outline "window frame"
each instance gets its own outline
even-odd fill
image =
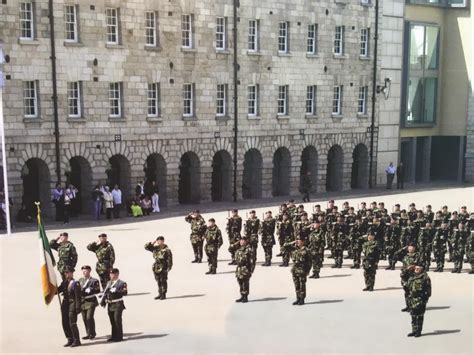
[[[360,33],[360,48],[359,55],[362,57],[366,58],[370,56],[370,28],[361,28]],[[365,31],[365,39],[364,41],[364,36],[363,31]]]
[[[247,49],[249,52],[253,52],[254,53],[259,52],[260,48],[259,37],[259,32],[260,20],[256,19],[250,19],[249,21],[247,43],[248,41]],[[254,23],[254,33],[250,33],[252,28],[251,23]],[[254,48],[251,48],[250,45],[252,42],[254,45]],[[251,38],[253,38],[253,42],[251,40]]]
[[[251,84],[247,86],[247,112],[248,116],[253,117],[258,117],[259,113],[259,85],[257,84]],[[249,112],[251,107],[253,107],[253,112]]]
[[[145,46],[150,48],[157,47],[159,46],[158,35],[158,15],[156,11],[146,11],[145,14]],[[153,43],[149,43],[149,38],[153,38]],[[149,19],[148,16],[152,14],[153,15],[153,19]],[[152,25],[154,26],[149,26],[150,23],[154,24]]]
[[[195,101],[195,87],[193,83],[184,83],[183,86],[182,90],[183,108],[183,117],[195,117],[194,107]],[[189,111],[190,112],[186,113],[187,104],[186,106],[186,101],[189,101]],[[187,92],[187,87],[190,87],[189,94],[190,92],[189,99],[186,94]]]
[[[23,81],[23,117],[26,119],[35,119],[39,118],[39,112],[38,107],[39,109],[38,100],[39,97],[38,92],[38,81],[34,80]],[[34,113],[32,114],[27,113],[30,108],[34,108]],[[25,96],[26,90],[29,93],[33,92],[33,96]],[[26,104],[28,100],[33,100],[33,105]],[[34,84],[32,89],[29,85]],[[25,87],[28,85],[29,87]]]
[[[20,33],[20,37],[18,37],[22,40],[34,40],[36,35],[35,30],[36,30],[35,25],[35,19],[34,2],[30,1],[25,2],[24,0],[24,2],[20,2],[19,11]],[[29,31],[31,32],[30,36],[24,37],[26,36],[23,36],[24,31]],[[26,13],[29,13],[30,18],[23,18],[22,15]],[[24,28],[22,24],[27,23],[29,24],[29,28]],[[24,9],[22,9],[23,5],[28,6],[30,10]]]
[[[279,85],[278,87],[277,112],[277,116],[288,116],[289,114],[289,85]]]
[[[119,45],[121,41],[120,38],[120,25],[119,8],[107,7],[105,10],[106,14],[105,18],[106,22],[106,43],[109,45]],[[115,36],[115,40],[113,41],[109,39],[113,36]],[[116,15],[111,15],[113,11]],[[109,30],[114,29],[113,33]],[[114,19],[114,21],[108,21]]]
[[[308,24],[307,39],[307,44],[306,53],[312,55],[316,55],[318,52],[318,43],[317,39],[318,37],[318,23]],[[313,37],[309,37],[311,32],[313,33]],[[309,47],[312,46],[312,50],[310,52]],[[313,27],[313,30],[311,31],[310,27]]]
[[[278,53],[282,54],[287,53],[289,53],[290,49],[289,48],[289,31],[290,25],[288,21],[280,21],[278,24]],[[282,31],[284,31],[284,34],[282,34]],[[284,46],[284,49],[280,49],[283,48]],[[284,25],[284,27],[281,26]]]
[[[227,111],[228,107],[227,102],[227,97],[228,85],[226,84],[217,84],[216,93],[216,116],[219,117],[226,117],[227,115]],[[218,112],[220,107],[222,108],[222,112]]]
[[[306,98],[305,103],[306,101],[305,110],[305,115],[308,116],[314,116],[316,115],[317,103],[317,86],[315,85],[308,85],[307,87],[306,94]],[[311,108],[310,112],[308,112],[308,102],[311,106]]]
[[[181,17],[181,47],[185,49],[190,49],[194,48],[193,31],[193,18],[192,14],[182,14]],[[189,24],[188,25],[187,28],[184,27],[185,23]],[[185,43],[186,39],[189,43],[186,45]],[[189,34],[186,38],[185,33]],[[189,19],[189,21],[185,21],[185,19]]]
[[[81,82],[77,81],[73,81],[71,82],[67,82],[67,100],[68,114],[68,118],[72,118],[74,119],[81,118],[83,117],[82,112],[82,91]],[[76,101],[77,107],[77,114],[71,114],[71,101]],[[72,90],[76,92],[76,95],[72,96],[71,95]],[[71,88],[71,84],[76,86],[75,88]]]
[[[227,17],[219,16],[220,17],[216,17],[216,29],[215,33],[216,37],[215,39],[216,43],[215,49],[219,51],[223,51],[227,50]],[[217,43],[221,41],[223,45],[219,47]],[[218,31],[218,30],[221,26],[222,30],[223,31]],[[219,35],[223,37],[219,40]],[[222,22],[222,24],[219,24],[220,19]]]
[[[344,43],[345,31],[345,26],[341,25],[342,26],[335,26],[335,30],[333,46],[333,54],[337,56],[343,56],[344,54],[345,47]],[[338,38],[338,29],[340,29],[340,38]],[[336,48],[339,46],[339,51],[336,51]],[[336,44],[339,40],[339,45]]]
[[[114,119],[124,118],[123,117],[123,106],[122,108],[123,92],[122,94],[123,89],[122,82],[110,82],[109,85],[108,93],[109,99],[109,118]],[[117,108],[118,112],[117,114],[113,113],[112,114],[113,104],[114,101],[118,102],[117,103]],[[117,93],[117,95],[113,97],[112,98],[111,93]],[[112,89],[112,85],[117,86],[113,88]]]
[[[343,85],[334,85],[333,88],[332,110],[332,115],[334,115],[338,116],[342,115],[342,99],[343,89]],[[334,110],[336,101],[337,103],[337,109],[336,111]],[[336,88],[337,90],[338,88],[337,92],[336,94]],[[337,98],[336,99],[336,95],[337,93]]]
[[[161,116],[161,96],[160,83],[158,82],[151,82],[147,84],[147,118],[157,118]],[[150,109],[156,110],[155,111],[155,113],[150,113]],[[150,92],[152,92],[154,97],[150,97]],[[155,103],[151,105],[150,103],[154,103],[153,102]]]
[[[360,115],[367,115],[368,113],[368,104],[367,106],[368,100],[368,86],[366,85],[364,86],[360,86],[359,88],[357,106],[357,114]],[[363,94],[363,97],[361,97],[361,94]]]
[[[65,34],[65,42],[70,43],[77,43],[79,42],[78,21],[78,6],[74,4],[65,4],[64,7],[64,12]],[[72,22],[68,20],[68,16],[72,15],[67,10],[72,8],[73,10],[72,17],[73,15],[74,19]],[[74,38],[72,39],[68,38],[68,33],[72,33],[74,34]],[[72,25],[73,30],[72,32],[68,30],[68,25]]]

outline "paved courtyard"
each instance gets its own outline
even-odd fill
[[[178,354],[256,353],[265,354],[473,354],[473,276],[466,273],[467,263],[462,274],[450,274],[452,264],[448,263],[446,273],[430,273],[434,290],[425,317],[424,336],[416,339],[405,337],[410,330],[410,315],[399,311],[404,305],[398,271],[384,271],[385,261],[380,264],[374,293],[363,292],[363,271],[349,269],[350,261],[346,260],[342,269],[327,268],[333,260],[327,258],[319,280],[309,279],[307,285],[307,305],[291,306],[295,296],[289,268],[257,266],[251,281],[249,303],[240,305],[234,302],[239,295],[234,273],[235,267],[227,265],[229,258],[227,239],[220,251],[218,275],[206,276],[207,264],[191,264],[192,254],[189,239],[189,227],[182,216],[164,219],[111,226],[93,226],[67,230],[79,253],[78,267],[85,264],[95,265],[95,255],[85,249],[102,231],[108,234],[117,256],[116,267],[121,269],[121,278],[128,282],[129,296],[125,298],[124,327],[126,342],[111,344],[105,342],[111,330],[106,312],[101,307],[96,310],[97,339],[83,342],[82,348],[62,348],[64,341],[57,298],[48,308],[42,301],[39,276],[37,232],[25,232],[1,238],[0,327],[0,354],[63,353],[106,354]],[[431,203],[436,210],[446,203],[452,211],[465,204],[471,211],[474,206],[474,188],[457,188],[348,200],[354,207],[361,201],[384,201],[388,210],[397,202],[405,206],[414,201],[420,207]],[[174,255],[174,267],[169,276],[169,291],[167,301],[154,301],[157,291],[151,268],[153,256],[142,247],[159,235],[164,235]],[[224,232],[227,211],[203,215],[215,218]],[[47,229],[48,238],[56,237],[60,231]],[[255,207],[259,217],[268,209]],[[259,248],[258,259],[260,264],[264,252]],[[80,318],[79,327],[82,336],[85,330]],[[313,201],[306,210],[312,210]],[[344,200],[336,200],[338,206]],[[245,209],[240,215],[245,218]]]

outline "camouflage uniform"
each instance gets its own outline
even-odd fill
[[[254,251],[253,255],[255,259],[254,262],[255,262],[257,257],[258,241],[258,232],[260,228],[260,221],[257,217],[253,219],[251,218],[246,221],[245,226],[245,236],[248,238],[250,245]]]
[[[432,249],[437,267],[438,268],[434,271],[441,272],[444,270],[445,256],[447,250],[446,244],[449,237],[449,228],[438,228],[433,238]]]
[[[418,239],[418,244],[417,249],[422,259],[425,270],[428,271],[431,263],[431,255],[432,243],[435,231],[433,228],[421,228],[420,233]]]
[[[79,279],[79,283],[81,287],[82,301],[81,307],[83,320],[87,334],[87,338],[91,339],[95,338],[96,334],[95,327],[95,322],[94,317],[95,309],[98,305],[97,296],[100,292],[100,287],[99,280],[91,277],[89,279],[83,278]]]
[[[330,231],[332,241],[333,253],[335,263],[333,267],[341,268],[343,261],[343,254],[346,237],[345,236],[344,228],[344,224],[340,223],[336,223],[333,228],[331,232]]]
[[[369,240],[364,243],[362,248],[364,256],[363,261],[364,275],[366,287],[366,290],[373,291],[374,286],[377,267],[378,259],[379,261],[380,252],[378,244],[375,240],[369,241]]]
[[[431,282],[429,277],[425,271],[419,274],[414,274],[409,278],[407,283],[407,287],[409,291],[408,302],[411,316],[412,332],[414,336],[420,336],[423,326],[424,314],[426,310],[426,305],[428,301],[431,296]]]
[[[350,268],[358,269],[360,268],[361,260],[362,247],[365,240],[363,233],[363,226],[360,224],[354,224],[351,228],[349,234],[353,259],[353,266]]]
[[[448,227],[450,231],[450,237],[449,237],[447,242],[448,246],[448,261],[450,262],[454,261],[454,253],[453,242],[454,230],[457,229],[459,222],[457,219],[450,219],[448,222]]]
[[[240,289],[241,298],[240,301],[247,302],[247,297],[249,293],[249,282],[255,267],[255,263],[254,250],[250,245],[240,246],[239,241],[230,247],[234,250],[235,254],[235,258],[237,265],[236,272],[236,276]]]
[[[205,241],[206,239],[205,251],[208,258],[209,272],[211,274],[216,274],[217,266],[218,250],[223,245],[223,241],[220,229],[215,225],[211,227],[207,227],[204,235]]]
[[[306,297],[306,285],[307,277],[311,269],[311,258],[310,253],[305,246],[298,247],[291,242],[283,244],[283,247],[287,253],[291,253],[291,258],[294,263],[291,270],[293,281],[295,286],[296,296],[298,301],[300,305],[303,304]]]
[[[406,306],[402,311],[409,311],[409,305],[408,301],[409,291],[407,283],[408,283],[408,280],[413,273],[413,266],[419,263],[420,256],[417,252],[412,253],[408,253],[406,247],[396,252],[394,257],[398,260],[401,260],[403,265],[400,274],[401,284],[404,290],[404,294]]]
[[[159,296],[160,299],[166,299],[168,272],[172,269],[173,263],[173,257],[171,251],[166,244],[160,246],[150,242],[150,243],[145,244],[144,248],[149,251],[153,253],[155,261],[152,268],[154,275],[156,281],[158,286]]]
[[[474,230],[471,230],[468,242],[470,252],[469,253],[468,258],[469,256],[469,261],[471,266],[471,270],[469,272],[470,274],[474,274]]]
[[[396,225],[391,225],[386,229],[385,240],[385,252],[388,258],[389,265],[387,269],[394,270],[395,266],[397,260],[394,257],[395,252],[401,248],[401,229],[399,225],[395,224]]]
[[[76,251],[75,247],[72,242],[66,241],[68,242],[59,243],[54,239],[49,241],[50,247],[58,252],[58,257],[57,266],[58,270],[61,275],[63,282],[65,279],[64,273],[67,267],[74,269],[77,263],[78,255]]]
[[[279,235],[280,243],[283,243],[281,250],[281,251],[283,262],[282,266],[288,266],[289,264],[290,256],[290,252],[285,248],[285,244],[292,242],[294,239],[294,232],[293,225],[291,221],[292,220],[288,220],[280,222]]]
[[[202,262],[203,253],[204,231],[205,233],[206,226],[205,222],[202,216],[197,217],[199,218],[194,218],[190,215],[185,217],[185,221],[191,224],[191,233],[190,238],[195,258],[194,262]]]
[[[465,247],[469,236],[469,232],[465,229],[464,230],[454,229],[451,240],[453,250],[454,272],[460,273],[462,268],[464,253]]]
[[[113,267],[115,260],[115,255],[113,246],[108,241],[104,244],[95,242],[89,244],[87,247],[88,250],[94,252],[96,255],[98,260],[96,264],[96,271],[99,276],[102,289],[105,289],[106,284],[110,279],[110,271]]]
[[[316,229],[312,229],[309,238],[309,243],[308,247],[311,257],[312,266],[313,270],[313,274],[309,278],[319,278],[320,269],[321,269],[323,265],[325,244],[324,231],[320,228]]]
[[[261,244],[264,250],[265,254],[265,266],[270,266],[272,258],[272,251],[273,247],[276,243],[275,242],[274,234],[276,221],[274,218],[267,218],[262,221],[260,228],[261,240]]]
[[[229,245],[232,245],[238,241],[239,241],[242,227],[242,218],[239,216],[235,216],[237,217],[232,217],[228,218],[226,229],[228,236],[229,241]],[[231,264],[235,264],[235,251],[231,251],[231,257],[232,261]]]
[[[75,345],[80,345],[80,338],[77,323],[77,315],[81,313],[81,307],[82,303],[81,294],[81,287],[79,282],[74,280],[69,281],[64,279],[58,289],[58,293],[62,293],[63,297],[61,304],[62,325],[64,333],[68,341],[68,345],[74,344]],[[71,267],[67,266],[63,267],[67,269]]]

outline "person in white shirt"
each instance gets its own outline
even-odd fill
[[[392,162],[391,161],[388,167],[387,167],[385,171],[387,175],[387,184],[386,188],[391,190],[396,170],[396,168],[394,167]]]
[[[103,194],[104,206],[104,207],[106,211],[106,218],[111,220],[114,204],[113,200],[114,201],[112,193],[110,191],[109,187],[106,186]]]
[[[122,203],[122,192],[116,184],[112,192],[113,204],[114,204],[113,209],[114,214],[114,218],[120,218],[120,210]]]

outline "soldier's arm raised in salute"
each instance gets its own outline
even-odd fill
[[[150,243],[146,243],[144,247],[145,249],[146,250],[152,252],[153,252],[155,247],[154,242],[148,242]]]
[[[97,250],[98,246],[97,242],[93,242],[87,245],[87,250],[94,252]]]

